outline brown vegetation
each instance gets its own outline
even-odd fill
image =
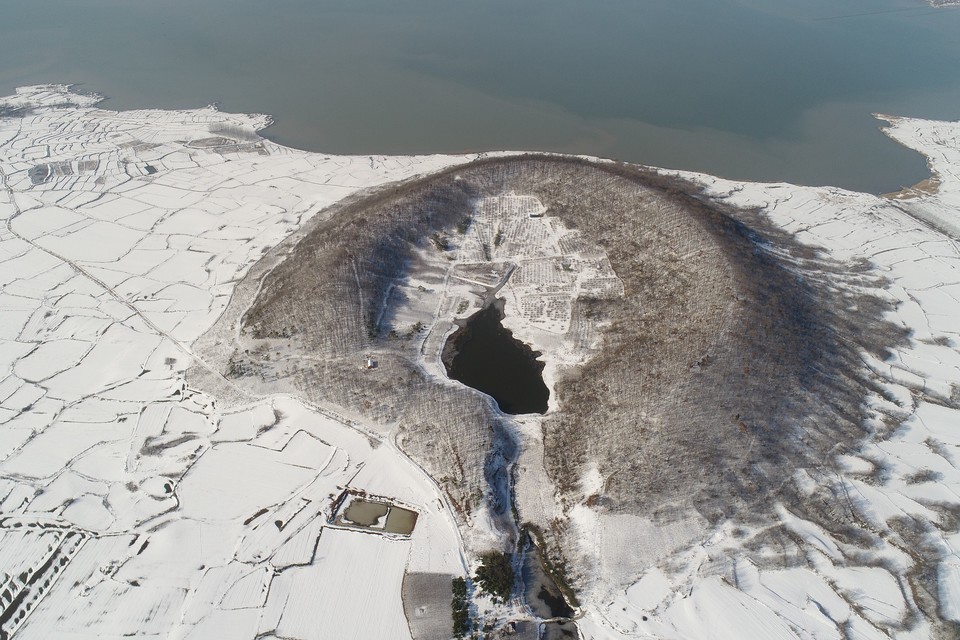
[[[859,374],[861,348],[879,354],[904,336],[881,318],[886,304],[857,290],[876,286],[865,265],[839,266],[771,229],[756,212],[730,211],[702,199],[691,184],[635,167],[570,158],[533,155],[478,161],[354,201],[313,226],[287,257],[263,279],[259,295],[243,317],[242,330],[248,340],[291,342],[294,352],[283,357],[296,386],[308,399],[332,403],[379,423],[399,423],[401,446],[441,482],[464,519],[485,499],[505,514],[506,466],[516,453],[508,426],[486,398],[466,389],[428,378],[416,363],[420,353],[407,341],[390,339],[391,285],[416,268],[416,248],[447,251],[446,237],[464,230],[474,198],[513,191],[538,197],[548,212],[604,249],[626,290],[623,298],[576,300],[570,336],[582,347],[590,345],[600,326],[600,345],[585,364],[562,371],[556,391],[560,407],[543,421],[546,469],[567,506],[589,499],[593,508],[669,519],[677,505],[694,508],[712,522],[736,512],[766,515],[771,497],[790,490],[785,484],[795,467],[819,469],[832,453],[863,438],[861,401],[872,382]],[[589,467],[596,466],[606,481],[602,494],[584,495],[578,482]],[[542,534],[551,557],[563,558],[563,522]],[[357,364],[368,349],[377,349],[379,366],[374,373]],[[251,370],[238,355],[231,373]]]

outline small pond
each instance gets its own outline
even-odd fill
[[[399,507],[385,502],[354,498],[343,512],[342,519],[344,524],[404,535],[410,535],[415,527],[418,515],[415,511]]]
[[[539,550],[529,539],[524,550],[524,559],[521,571],[521,575],[524,588],[523,595],[525,601],[535,615],[543,619],[566,618],[572,618],[575,613],[563,596],[559,588],[544,567]]]
[[[540,354],[514,338],[511,332],[502,326],[504,301],[498,298],[464,321],[458,330],[449,337],[443,349],[442,359],[449,377],[491,396],[497,403],[502,412],[510,414],[545,413],[548,407],[549,391],[541,376],[545,364],[537,359]]]
[[[417,521],[418,514],[414,511],[391,505],[387,518],[385,526],[385,530],[390,533],[394,533],[408,535],[412,533]]]
[[[344,519],[353,524],[364,527],[373,527],[377,525],[382,517],[386,516],[389,510],[389,506],[385,503],[369,501],[360,499],[354,499],[347,508],[344,513]]]

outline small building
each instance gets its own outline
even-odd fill
[[[376,369],[378,366],[378,362],[375,358],[371,357],[367,357],[366,360],[366,368],[369,369]]]

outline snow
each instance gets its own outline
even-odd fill
[[[901,540],[892,523],[916,522],[931,553],[924,561],[936,566],[940,616],[957,621],[959,536],[942,534],[942,511],[960,508],[960,478],[957,471],[960,413],[956,407],[960,351],[960,249],[955,212],[960,208],[960,123],[934,122],[882,116],[893,125],[886,132],[896,140],[927,155],[940,187],[933,193],[911,188],[886,199],[834,189],[740,183],[694,174],[683,175],[703,184],[710,195],[736,206],[761,208],[773,223],[840,260],[868,260],[888,282],[878,293],[900,303],[891,317],[911,332],[909,343],[883,362],[864,354],[864,362],[876,375],[885,397],[867,398],[868,405],[889,410],[891,399],[905,419],[891,434],[879,431],[858,450],[841,452],[835,461],[836,481],[797,474],[795,480],[807,495],[825,481],[842,490],[866,532],[880,532],[869,551],[853,546],[815,523],[806,521],[780,506],[781,521],[807,555],[805,566],[785,569],[754,564],[738,540],[704,531],[698,544],[672,553],[669,560],[588,606],[580,629],[587,638],[655,637],[660,638],[776,637],[829,638],[928,638],[931,629],[924,615],[905,623],[921,609],[908,580],[917,563],[915,543]],[[617,557],[616,547],[606,552],[594,532],[598,527],[586,527],[580,538],[595,552]],[[607,562],[606,583],[616,585],[630,563]],[[752,533],[748,524],[729,522],[721,531],[734,527]],[[591,518],[583,514],[574,518],[582,528]],[[722,575],[735,575],[735,585],[716,575],[718,567]],[[776,559],[779,551],[768,547],[760,552]],[[732,562],[733,574],[723,567]]]
[[[281,574],[277,581],[285,585],[276,595],[271,590],[270,599],[283,598],[282,602],[267,604],[268,609],[282,609],[275,633],[278,637],[292,637],[309,639],[336,638],[365,638],[382,637],[400,640],[410,637],[400,599],[401,579],[409,548],[409,542],[390,540],[381,536],[329,529],[322,533],[316,554],[321,566],[294,567]]]
[[[654,610],[670,594],[671,586],[669,578],[659,569],[653,569],[640,580],[627,589],[626,595],[630,605],[644,611]]]
[[[942,563],[939,567],[939,580],[941,607],[941,611],[944,617],[955,622],[960,622],[960,560],[954,558]]]
[[[739,624],[738,637],[752,637],[747,630],[752,624],[756,637],[773,637],[784,631],[770,614],[792,626],[791,637],[843,638],[842,624],[850,637],[927,637],[926,621],[904,626],[902,620],[917,608],[905,577],[916,561],[902,549],[889,524],[900,518],[929,523],[935,532],[941,518],[931,506],[960,507],[960,487],[952,451],[960,444],[960,413],[951,400],[959,381],[957,335],[960,331],[960,248],[955,238],[960,225],[946,213],[960,209],[960,124],[885,117],[892,125],[886,132],[898,141],[925,154],[940,185],[935,194],[910,189],[886,199],[834,189],[735,183],[701,175],[686,174],[705,185],[709,193],[736,206],[761,206],[771,221],[841,260],[868,259],[889,281],[884,293],[901,303],[894,315],[912,334],[909,344],[884,362],[864,358],[888,392],[910,416],[891,436],[876,436],[858,451],[844,453],[835,460],[842,486],[857,515],[887,538],[868,554],[847,547],[831,533],[780,508],[782,522],[801,540],[811,562],[808,568],[773,570],[746,564],[735,545],[727,552],[736,559],[738,586],[750,599],[726,593],[731,585],[699,572],[674,575],[669,582],[690,585],[690,596],[660,605],[657,633],[665,637],[722,637],[722,631],[698,624],[701,619],[721,619],[713,605],[725,601],[730,610],[722,615],[724,629]],[[943,559],[938,568],[940,605],[944,618],[957,619],[957,537],[932,534],[924,538]],[[610,616],[620,599],[587,614],[589,620]],[[864,481],[879,463],[887,470],[882,481]],[[804,622],[800,610],[816,616],[823,611],[828,617]],[[605,637],[602,633],[586,623],[587,637]],[[695,596],[711,593],[707,606]],[[881,407],[885,401],[878,398],[870,401]],[[684,616],[694,613],[697,624]]]
[[[717,578],[709,578],[699,582],[691,591],[690,596],[668,610],[664,620],[668,623],[682,624],[686,632],[693,636],[735,640],[742,638],[760,638],[793,640],[796,636],[790,626],[770,608],[758,604],[743,593]]]
[[[219,149],[202,142],[234,127],[250,134],[269,123],[265,116],[221,113],[215,110],[114,112],[95,108],[97,98],[49,85],[20,89],[0,105],[34,107],[28,113],[0,119],[0,511],[0,592],[28,566],[38,572],[51,552],[65,558],[15,621],[17,638],[127,637],[409,637],[399,595],[404,571],[464,574],[464,547],[445,498],[432,480],[389,441],[327,409],[282,396],[249,397],[208,370],[221,392],[201,392],[186,385],[186,369],[206,367],[191,347],[224,311],[237,283],[257,259],[332,203],[363,189],[468,161],[470,156],[356,157],[312,155],[262,140]],[[739,183],[688,173],[713,196],[736,206],[760,207],[773,223],[838,260],[868,260],[888,282],[882,293],[900,304],[890,318],[911,331],[910,340],[887,360],[863,359],[886,393],[866,400],[875,409],[898,403],[906,421],[891,433],[878,433],[856,450],[838,452],[835,480],[798,473],[795,480],[809,491],[826,481],[845,492],[857,518],[876,534],[867,552],[781,505],[779,525],[804,551],[796,567],[768,566],[746,557],[747,542],[764,535],[748,523],[726,522],[713,527],[693,518],[663,525],[633,516],[600,516],[586,509],[572,514],[582,553],[602,572],[603,585],[586,599],[580,626],[584,638],[923,638],[931,629],[919,610],[907,580],[917,562],[892,522],[924,522],[923,543],[935,550],[938,608],[942,617],[960,623],[960,536],[939,530],[942,513],[960,508],[960,416],[955,400],[960,371],[960,124],[885,116],[888,136],[927,155],[938,187],[909,189],[884,199],[835,189]],[[418,512],[417,527],[408,538],[330,526],[332,501],[347,488],[385,497]],[[510,219],[511,235],[558,240],[565,232],[545,218],[528,218],[536,203],[515,194],[486,203],[490,219]],[[517,297],[564,276],[549,259],[508,243],[502,251],[522,257],[531,289],[504,292]],[[565,323],[531,312],[512,327],[544,342]],[[541,454],[535,423],[519,425],[525,445],[520,464]],[[552,487],[546,482],[523,500],[553,514]],[[35,184],[30,167],[69,162],[71,173],[52,171]],[[619,543],[639,530],[648,542],[640,550]],[[470,297],[470,287],[463,285],[448,295]],[[583,486],[596,487],[598,478],[588,473]],[[755,555],[778,552],[761,544]]]
[[[264,116],[223,114],[211,108],[181,112],[141,111],[120,113],[95,109],[96,100],[57,85],[22,89],[0,104],[35,107],[25,115],[0,120],[0,368],[0,514],[19,518],[0,520],[0,576],[42,566],[47,552],[63,553],[64,563],[43,570],[43,586],[10,618],[19,638],[130,637],[254,637],[275,606],[269,599],[294,583],[315,587],[329,601],[319,610],[309,593],[294,591],[290,612],[279,612],[266,634],[281,625],[284,637],[349,637],[350,624],[363,632],[385,629],[390,637],[407,636],[399,586],[407,567],[462,575],[465,565],[452,515],[434,483],[388,442],[380,443],[322,410],[285,397],[249,398],[225,383],[225,398],[188,388],[185,373],[198,362],[190,346],[220,316],[237,282],[261,255],[328,205],[357,190],[443,168],[468,157],[369,158],[321,157],[262,141],[246,150],[210,148],[195,142],[233,128],[252,133],[270,122]],[[333,499],[347,486],[396,500],[420,514],[414,534],[403,539],[327,528]],[[49,180],[34,182],[26,171],[37,164],[69,163],[72,172],[43,171]],[[345,590],[339,582],[346,569],[362,569]]]
[[[254,512],[259,506],[276,504],[286,496],[295,493],[313,477],[310,471],[284,462],[281,457],[246,443],[222,443],[204,452],[179,483],[178,495],[180,499],[182,512],[185,516],[200,519],[236,519]],[[243,475],[234,472],[239,469],[244,469]]]

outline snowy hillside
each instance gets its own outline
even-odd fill
[[[473,522],[467,545],[448,493],[396,444],[392,433],[353,414],[273,390],[259,395],[224,374],[225,353],[212,363],[204,359],[219,339],[207,333],[223,315],[243,278],[263,256],[333,204],[377,186],[434,172],[475,159],[467,156],[350,157],[305,153],[257,137],[269,118],[214,110],[113,112],[97,108],[98,99],[55,85],[23,88],[0,104],[0,638],[442,638],[427,623],[433,604],[409,605],[417,585],[468,575],[475,545],[497,531],[485,522]],[[704,186],[706,195],[732,207],[757,210],[769,223],[841,264],[862,265],[871,277],[843,283],[883,297],[896,309],[885,318],[909,334],[885,359],[863,354],[861,366],[878,390],[867,399],[870,438],[855,446],[838,446],[821,462],[831,473],[785,472],[782,483],[822,507],[821,518],[801,517],[788,501],[769,505],[777,520],[762,527],[733,517],[708,524],[694,519],[664,523],[577,506],[569,511],[574,546],[597,570],[583,590],[578,630],[584,638],[960,638],[960,231],[960,124],[888,117],[888,136],[927,155],[935,179],[889,198],[832,189],[732,182],[698,174],[680,174]],[[521,466],[542,455],[538,422],[520,419]],[[347,519],[346,508],[359,499],[382,506],[387,523]],[[547,481],[519,487],[519,502],[547,504],[557,496]],[[390,531],[390,511],[416,513],[411,534]],[[499,609],[519,621],[535,617],[516,600]],[[583,491],[603,480],[587,473]],[[440,591],[436,606],[449,607],[449,594]]]

